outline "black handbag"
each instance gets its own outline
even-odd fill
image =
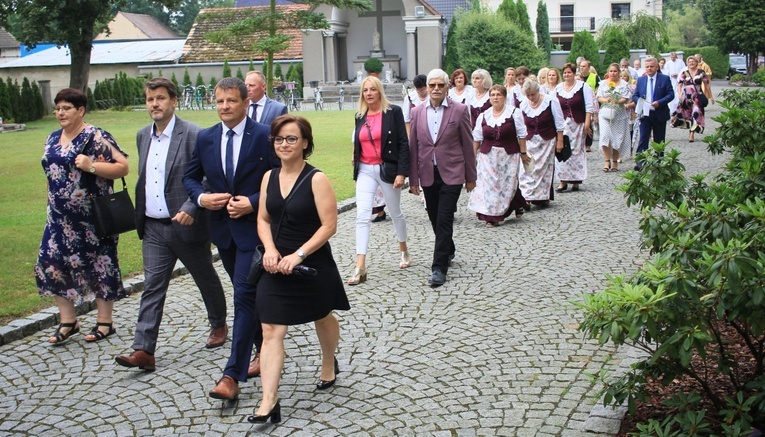
[[[263,273],[263,258],[265,250],[263,245],[258,245],[255,250],[248,275],[247,281],[251,285],[256,285]],[[297,181],[291,192],[285,200],[280,219],[273,239],[276,243],[280,231],[282,223],[286,214],[286,208],[293,195],[308,177],[318,170],[313,167],[307,174]],[[300,271],[295,273],[304,273],[311,276],[310,270],[312,270],[314,276],[316,273],[315,269],[305,268],[302,270],[309,270],[305,272]]]
[[[127,189],[126,180],[122,178],[123,187],[122,191],[116,192],[103,196],[97,196],[93,194],[96,191],[91,191],[91,208],[94,218],[96,234],[99,238],[103,238],[122,233],[131,231],[136,229],[135,216],[135,210]]]
[[[698,93],[697,96],[698,102],[700,106],[700,107],[705,108],[708,106],[709,102],[707,96],[702,93]]]
[[[563,149],[559,152],[556,151],[555,155],[556,159],[560,162],[565,162],[571,157],[572,153],[569,136],[563,134]]]

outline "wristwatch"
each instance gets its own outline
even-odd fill
[[[305,260],[306,256],[306,255],[301,248],[298,248],[296,252],[297,256],[301,258],[301,260]]]
[[[96,169],[93,164],[90,168],[89,171],[91,174],[95,174],[96,170]]]

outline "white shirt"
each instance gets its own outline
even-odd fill
[[[670,59],[666,61],[665,66],[667,73],[670,77],[676,84],[679,74],[686,68],[686,64],[681,59],[677,58],[673,61]]]
[[[429,99],[427,93],[424,98],[420,98],[418,93],[416,91],[408,93],[403,102],[402,107],[402,111],[405,123],[411,123],[411,110],[415,107],[419,106],[426,103]]]
[[[168,152],[176,119],[174,115],[162,133],[156,134],[156,123],[152,127],[151,141],[146,160],[146,166],[144,175],[145,181],[145,196],[146,198],[145,215],[152,218],[159,219],[171,218],[169,209],[166,202],[164,193],[165,187],[166,164]]]
[[[227,132],[230,130],[234,131],[233,140],[233,163],[235,173],[240,153],[244,129],[248,117],[244,117],[241,122],[232,129],[229,129],[222,121],[221,124],[222,129],[221,140],[221,148],[220,152],[221,156],[221,162],[224,175],[226,171],[226,152],[228,139]],[[197,199],[197,204],[201,206],[201,197],[207,193],[202,193]]]
[[[263,112],[264,107],[267,101],[267,97],[265,95],[257,102],[250,102],[248,108],[247,113],[254,121],[260,122]],[[258,104],[256,114],[252,114],[254,104]]]
[[[427,99],[426,114],[429,132],[433,142],[435,144],[442,121],[444,109],[448,106],[448,98],[444,98],[440,106],[438,107],[434,107],[430,99]],[[434,150],[433,161],[434,165],[437,165],[435,152]]]

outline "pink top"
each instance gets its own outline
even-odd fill
[[[382,130],[382,112],[373,115],[367,114],[365,124],[361,128],[359,132],[359,139],[361,147],[360,162],[369,165],[378,165],[383,163],[381,156],[382,152],[381,144]]]

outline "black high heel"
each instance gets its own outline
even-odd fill
[[[327,389],[331,387],[335,384],[336,380],[336,376],[340,373],[340,368],[339,370],[338,362],[336,357],[334,357],[334,372],[335,378],[330,381],[325,381],[320,379],[318,383],[316,384],[316,388],[319,390],[323,390]]]
[[[247,417],[247,421],[251,423],[263,423],[267,422],[270,417],[271,423],[277,423],[281,421],[280,401],[277,401],[273,408],[268,414],[264,415],[251,415]]]

